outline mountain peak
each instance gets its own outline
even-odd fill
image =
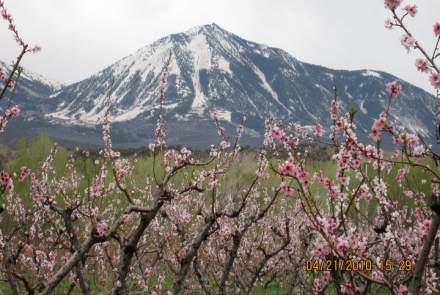
[[[215,23],[208,23],[210,24],[206,24],[193,27],[183,33],[190,36],[200,34],[200,33],[211,34],[217,32],[225,33],[230,34],[230,33]]]
[[[351,72],[347,71],[338,71],[300,62],[285,51],[249,41],[225,30],[215,23],[210,23],[194,27],[186,31],[164,37],[115,63],[104,70],[83,81],[64,87],[55,97],[58,104],[47,117],[64,122],[81,125],[94,125],[99,123],[106,110],[106,95],[109,86],[114,82],[112,90],[114,97],[110,114],[112,122],[131,122],[137,124],[154,122],[159,98],[159,81],[164,65],[171,52],[165,107],[167,118],[175,122],[184,122],[198,120],[208,120],[210,116],[209,110],[214,106],[220,113],[222,119],[233,124],[240,124],[242,117],[247,116],[246,127],[264,133],[264,121],[267,114],[279,118],[293,118],[300,123],[309,125],[327,121],[328,98],[332,96],[334,83],[341,85],[340,98],[346,107],[356,103],[359,107],[360,130],[369,130],[373,119],[378,113],[380,104],[386,104],[386,82],[397,79],[385,73],[368,70]],[[394,118],[404,122],[407,127],[427,136],[433,116],[433,97],[405,84],[406,93],[394,106]],[[413,116],[405,111],[414,109],[418,104],[423,105],[423,120],[416,121]]]

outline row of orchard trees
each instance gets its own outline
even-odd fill
[[[166,293],[175,294],[198,292],[209,294],[251,293],[257,288],[276,288],[281,293],[320,294],[328,291],[340,294],[364,294],[382,291],[392,294],[440,293],[438,235],[440,220],[440,183],[439,156],[416,135],[401,131],[388,119],[389,107],[374,121],[370,136],[374,144],[363,144],[358,141],[353,113],[343,112],[335,96],[328,107],[333,124],[327,132],[318,124],[313,131],[294,124],[268,120],[264,144],[255,157],[255,170],[245,181],[230,182],[242,158],[239,140],[243,129],[238,127],[236,136],[229,137],[212,111],[220,137],[219,146],[212,146],[208,156],[199,158],[186,148],[176,150],[167,148],[164,117],[160,115],[155,131],[155,142],[150,145],[152,159],[140,173],[134,157],[124,158],[112,147],[109,116],[105,116],[103,123],[104,149],[93,160],[85,151],[80,159],[72,155],[67,161],[65,172],[61,174],[53,165],[58,150],[55,145],[37,170],[24,166],[18,171],[0,171],[0,265],[0,289],[9,294],[39,294],[66,293],[101,294]],[[393,14],[386,27],[403,29],[402,46],[419,51],[423,57],[415,62],[418,69],[429,74],[433,87],[440,87],[437,46],[433,54],[427,53],[411,34],[404,22],[406,17],[417,15],[416,6],[406,6],[401,10],[401,0],[385,0],[385,7]],[[19,108],[11,103],[20,72],[19,64],[24,54],[39,51],[38,47],[31,48],[19,36],[12,18],[0,0],[1,12],[22,51],[10,70],[0,69],[2,84],[0,99],[5,106],[0,118],[0,126],[3,131],[8,120],[19,114]],[[299,145],[314,140],[334,147],[333,161],[336,169],[313,170],[306,160],[307,152]],[[392,137],[395,145],[393,153],[385,153],[379,141],[384,135]],[[387,85],[391,103],[403,89],[396,82]],[[159,86],[163,105],[167,79],[167,61]],[[425,178],[410,182],[410,174],[422,172]],[[437,44],[440,38],[440,23],[433,28]],[[400,194],[389,193],[397,186]],[[276,147],[284,149],[284,153],[278,153]],[[314,259],[319,259],[318,269]]]

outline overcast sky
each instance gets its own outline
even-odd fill
[[[387,71],[427,90],[433,92],[426,76],[415,71],[414,60],[419,56],[413,53],[408,54],[400,44],[401,32],[384,30],[384,20],[389,16],[381,0],[174,0],[8,0],[5,4],[14,16],[18,28],[26,41],[40,45],[44,50],[39,54],[27,56],[23,63],[28,69],[64,83],[72,83],[88,77],[119,59],[168,34],[182,32],[194,26],[215,22],[220,26],[246,39],[284,49],[300,60],[333,68],[346,69],[360,69],[367,68]],[[409,19],[408,23],[417,39],[431,51],[434,45],[432,25],[440,19],[440,0],[416,1],[406,2],[418,4],[419,12],[416,18]],[[10,62],[19,50],[11,39],[4,20],[0,29],[0,59]]]

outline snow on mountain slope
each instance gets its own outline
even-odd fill
[[[22,111],[22,115],[17,120],[31,121],[38,118],[41,119],[43,115],[53,110],[52,106],[53,104],[50,99],[54,92],[61,90],[63,86],[61,83],[48,79],[41,75],[30,71],[25,68],[23,68],[17,87],[16,93],[12,103],[19,105]],[[0,67],[6,70],[6,74],[9,75],[12,66],[0,60]],[[0,103],[0,109],[5,107],[5,102]]]
[[[61,83],[57,81],[51,80],[39,74],[28,70],[29,69],[23,68],[23,70],[21,74],[21,79],[26,80],[32,82],[41,84],[49,88],[53,91],[57,91],[61,89],[64,85]],[[6,70],[6,73],[9,74],[9,71],[12,67],[12,65],[9,65],[5,63],[6,62],[0,60],[0,67],[1,67]]]

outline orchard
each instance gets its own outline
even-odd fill
[[[37,168],[0,166],[0,294],[17,294],[440,294],[440,173],[438,147],[434,140],[410,133],[389,119],[392,105],[405,90],[399,83],[391,80],[387,87],[388,105],[374,121],[366,141],[359,140],[355,111],[342,109],[336,90],[328,109],[332,126],[316,125],[312,128],[271,118],[267,118],[264,142],[254,153],[245,153],[240,146],[241,126],[232,134],[227,134],[216,109],[212,109],[212,117],[217,127],[219,140],[211,146],[206,154],[200,155],[185,147],[177,149],[167,146],[167,124],[162,111],[158,116],[154,136],[147,156],[124,156],[112,145],[110,117],[106,113],[102,122],[103,148],[96,155],[85,149],[69,152],[55,144]],[[440,21],[427,30],[432,36],[435,51],[429,52],[415,39],[406,23],[407,18],[417,18],[418,8],[398,0],[384,0],[385,7],[390,16],[384,27],[402,32],[401,42],[404,50],[417,52],[419,56],[414,62],[414,71],[423,71],[436,91],[440,92]],[[20,115],[20,106],[13,103],[15,88],[20,85],[21,61],[24,55],[40,51],[39,46],[31,46],[21,38],[12,16],[0,0],[1,15],[21,50],[14,64],[8,69],[0,68],[0,112],[0,131],[7,132],[7,123]],[[310,147],[314,145],[326,146],[332,153],[328,166],[314,165],[310,159]],[[164,61],[160,89],[160,110],[164,108],[169,60]],[[440,116],[431,126],[439,133]],[[107,101],[110,110],[114,93],[108,92]],[[385,148],[383,142],[386,138],[392,141],[392,148]],[[62,168],[57,161],[66,161]]]

